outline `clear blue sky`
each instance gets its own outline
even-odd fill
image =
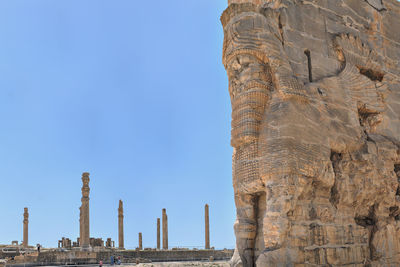
[[[204,246],[204,203],[210,203],[211,245],[220,248],[234,246],[233,226],[235,214],[231,176],[230,107],[226,75],[221,60],[223,34],[219,19],[227,1],[213,0],[134,1],[71,0],[67,1],[41,0],[10,0],[0,2],[0,197],[0,243],[9,244],[13,240],[22,240],[23,207],[28,207],[30,212],[30,244],[42,243],[46,247],[57,246],[57,240],[64,236],[75,239],[79,233],[79,211],[81,192],[81,172],[91,172],[91,236],[117,239],[117,208],[119,199],[123,199],[125,207],[125,244],[129,249],[137,246],[138,232],[143,232],[144,247],[154,247],[156,243],[156,218],[161,216],[161,209],[166,208],[168,213],[170,246]]]

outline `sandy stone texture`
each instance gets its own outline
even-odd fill
[[[394,0],[302,0],[231,0],[221,19],[224,29],[223,60],[228,76],[232,110],[233,182],[237,212],[235,228],[237,250],[231,262],[232,266],[400,266],[400,25],[400,3]]]

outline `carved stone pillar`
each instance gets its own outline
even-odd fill
[[[142,234],[143,233],[139,232],[139,250],[143,250],[142,239]]]
[[[82,206],[80,206],[79,209],[79,223],[80,231],[78,241],[79,246],[81,246],[82,234],[83,227],[82,224],[83,220],[82,219]]]
[[[157,249],[160,249],[160,218],[157,218]]]
[[[124,218],[123,211],[123,204],[122,200],[119,201],[118,216],[118,224],[119,242],[119,248],[122,249],[124,248],[124,235],[123,222]]]
[[[90,194],[89,181],[90,181],[89,174],[88,172],[84,172],[82,175],[82,180],[83,184],[82,189],[82,195],[81,202],[82,200],[81,211],[81,235],[82,235],[80,240],[81,242],[80,246],[83,248],[87,248],[90,247],[90,239],[89,208],[89,192]]]
[[[166,212],[166,209],[163,209],[162,212],[162,222],[163,240],[163,248],[164,250],[168,250],[168,220]]]
[[[25,207],[24,210],[24,215],[23,213],[24,218],[23,223],[23,247],[26,248],[28,247],[28,229],[29,217],[28,208]]]
[[[209,220],[209,206],[207,203],[205,206],[205,249],[210,249],[210,237]]]

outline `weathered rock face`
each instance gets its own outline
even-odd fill
[[[400,4],[394,0],[302,0],[231,0],[221,19],[224,29],[224,41],[223,62],[227,70],[232,107],[233,181],[237,214],[235,229],[237,244],[237,257],[232,260],[232,265],[260,266],[400,266],[400,30]]]

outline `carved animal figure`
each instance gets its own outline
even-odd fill
[[[231,262],[232,266],[372,266],[400,266],[400,14],[400,4],[394,0],[370,1],[337,0],[333,1],[305,1],[231,0],[221,19],[224,29],[223,61],[228,75],[232,110],[233,182],[237,212],[235,228],[237,250]]]

